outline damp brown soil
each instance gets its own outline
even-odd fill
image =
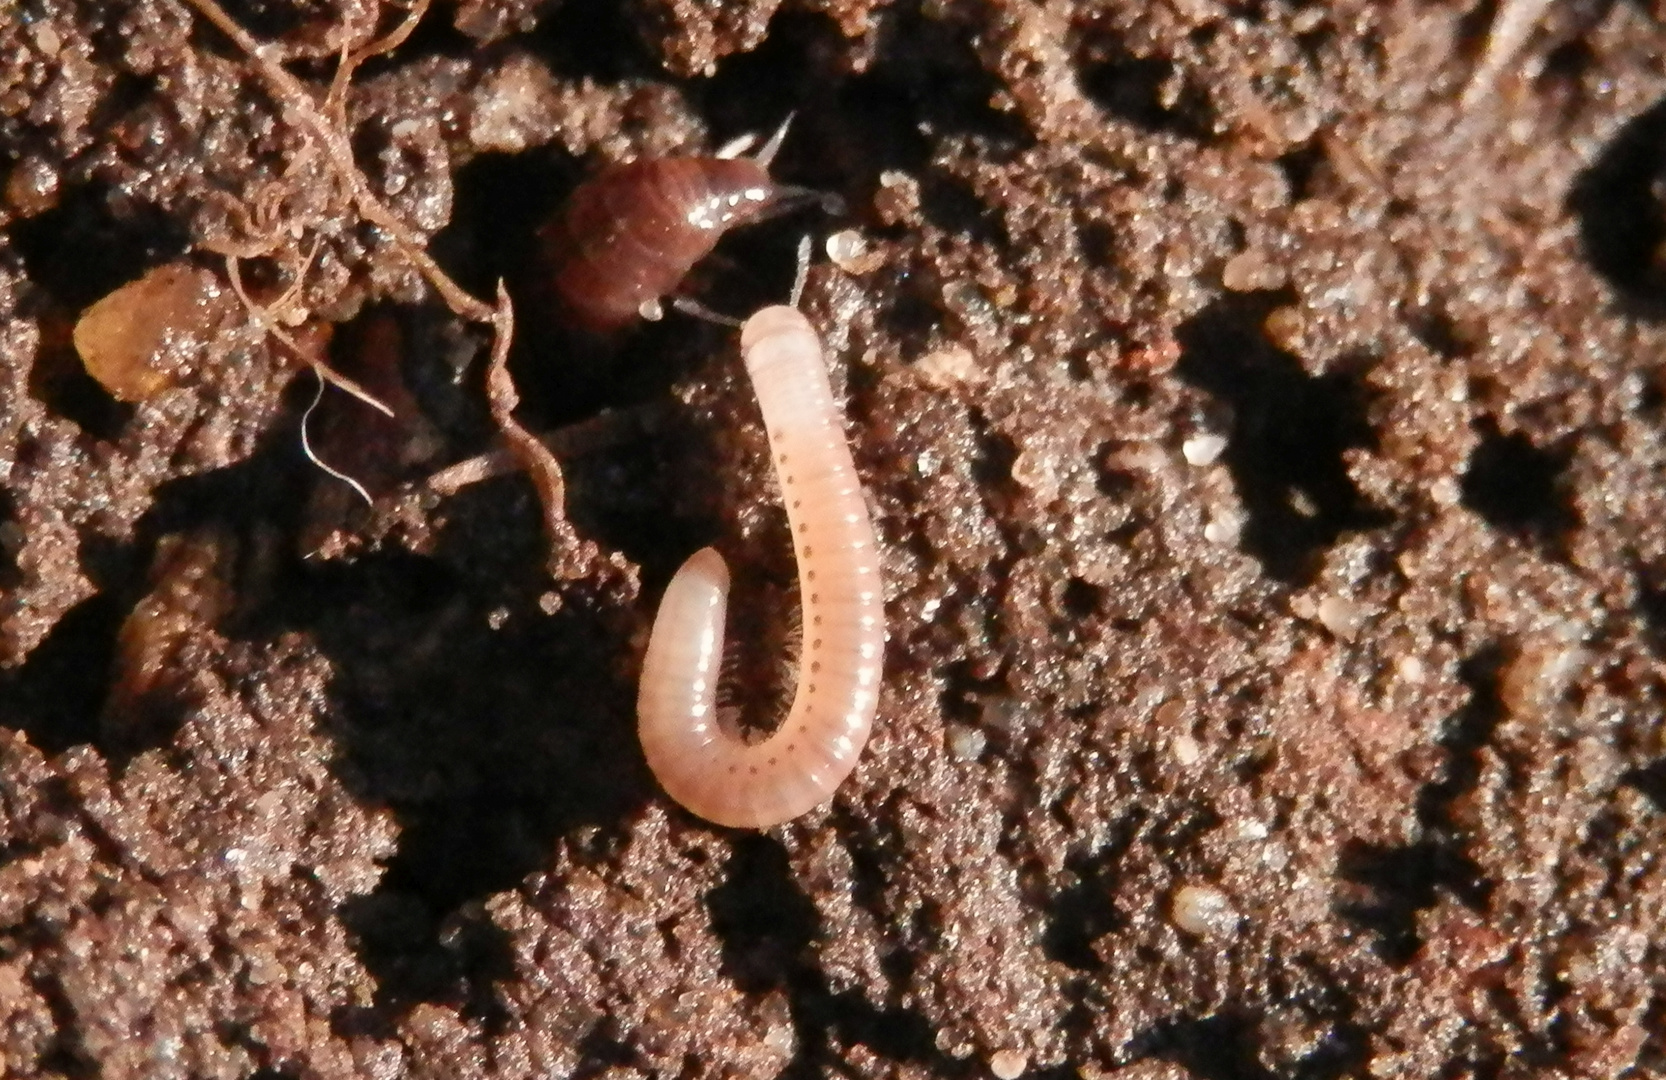
[[[556,431],[579,548],[549,552],[531,485],[509,474],[439,498],[420,479],[495,444],[482,384],[487,336],[449,314],[230,40],[171,0],[22,0],[0,16],[0,1074],[21,1078],[1039,1077],[1043,1078],[1642,1077],[1666,1071],[1666,34],[1659,2],[1280,2],[465,0],[437,3],[401,47],[358,68],[338,110],[368,184],[476,296],[506,277],[522,318],[512,362],[529,427]],[[732,332],[675,316],[601,343],[568,332],[539,293],[535,231],[584,177],[611,160],[709,149],[795,116],[776,174],[843,199],[843,216],[803,214],[736,232],[687,285],[710,308],[741,313],[784,296],[799,235],[853,231],[812,268],[803,304],[826,337],[884,551],[890,642],[875,737],[831,804],[765,834],[709,828],[662,797],[634,744],[633,679],[656,593],[686,554],[715,542],[748,590],[732,695],[764,721],[779,690],[791,555]],[[396,4],[239,1],[229,11],[322,100],[343,50],[397,23]],[[168,361],[114,396],[76,356],[80,313],[158,268],[214,302],[143,305]],[[370,509],[301,453],[311,353],[396,405],[394,422],[333,391],[309,421],[312,448],[376,496]],[[283,305],[295,350],[229,298],[231,257],[258,305]],[[1508,51],[1497,25],[1543,7]]]

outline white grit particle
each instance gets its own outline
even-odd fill
[[[1001,1050],[992,1055],[989,1062],[990,1072],[999,1080],[1016,1080],[1027,1070],[1028,1058],[1023,1052],[1009,1050]]]
[[[1226,894],[1217,888],[1210,886],[1184,886],[1176,890],[1171,902],[1170,918],[1179,929],[1199,937],[1224,937],[1235,932],[1241,918]]]
[[[1211,465],[1218,460],[1228,444],[1227,438],[1219,435],[1208,434],[1195,436],[1184,441],[1182,445],[1182,454],[1189,465],[1200,467]]]

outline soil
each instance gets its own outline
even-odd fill
[[[512,365],[529,427],[558,430],[577,545],[550,552],[532,485],[513,473],[438,497],[420,479],[496,444],[481,381],[490,335],[448,313],[237,47],[176,0],[26,0],[0,14],[0,1070],[11,1078],[934,1077],[1230,1078],[1644,1076],[1666,1072],[1666,13],[1660,2],[903,0],[453,0],[354,73],[340,113],[368,182],[476,297],[506,276],[521,316]],[[607,341],[567,333],[537,290],[535,230],[604,162],[712,148],[793,114],[776,175],[843,198],[843,217],[806,213],[733,233],[687,286],[708,307],[741,314],[786,295],[799,236],[854,229],[870,257],[816,260],[803,304],[826,335],[884,548],[891,640],[875,737],[831,804],[766,834],[710,828],[661,795],[635,747],[632,680],[658,589],[690,551],[716,542],[747,588],[758,645],[741,650],[736,700],[768,719],[792,561],[733,332],[675,315]],[[168,364],[112,391],[76,355],[78,315],[122,286],[169,265],[213,304],[156,303]],[[323,99],[346,45],[389,30],[402,10],[370,0],[238,1],[229,11]],[[332,390],[309,421],[312,448],[376,497],[370,508],[302,454],[319,357],[395,404],[395,422]],[[255,304],[289,313],[291,348],[227,291],[235,261]],[[1494,26],[1537,8],[1518,48]]]

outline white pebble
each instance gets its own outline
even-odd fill
[[[1189,767],[1196,764],[1202,757],[1202,748],[1198,740],[1188,734],[1178,734],[1171,741],[1171,751],[1179,764]]]
[[[1015,1080],[1023,1074],[1028,1065],[1028,1056],[1019,1051],[1001,1050],[992,1055],[989,1062],[990,1072],[999,1080]]]
[[[1346,641],[1353,641],[1357,636],[1367,616],[1366,610],[1360,605],[1350,600],[1337,596],[1326,596],[1317,603],[1316,614],[1319,622],[1337,638]]]
[[[1212,543],[1224,546],[1235,546],[1241,537],[1241,524],[1235,517],[1222,516],[1211,516],[1203,530],[1205,539]]]
[[[1222,271],[1222,283],[1227,290],[1236,292],[1277,290],[1287,284],[1288,278],[1283,268],[1267,260],[1263,254],[1252,248],[1236,255],[1227,262]]]
[[[832,233],[827,238],[824,245],[829,260],[843,271],[853,274],[865,274],[877,269],[883,264],[883,255],[870,249],[865,238],[857,230],[847,229]]]
[[[956,760],[965,762],[974,761],[980,757],[986,745],[987,739],[983,732],[976,728],[965,725],[955,724],[948,727],[946,739],[949,752]]]
[[[1056,497],[1059,492],[1058,462],[1052,453],[1032,449],[1021,452],[1013,461],[1010,470],[1011,478],[1021,486],[1044,498]]]
[[[953,345],[926,354],[911,366],[928,384],[945,389],[962,383],[980,380],[982,375],[973,353],[963,346]]]
[[[1211,465],[1219,458],[1228,444],[1227,440],[1224,436],[1210,434],[1195,436],[1186,440],[1182,445],[1182,453],[1188,464],[1199,467]]]
[[[1201,937],[1229,935],[1235,931],[1240,920],[1240,916],[1225,893],[1211,886],[1184,886],[1175,891],[1171,904],[1170,916],[1176,926],[1185,932]]]

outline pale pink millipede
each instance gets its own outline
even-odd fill
[[[827,799],[852,770],[869,734],[877,704],[885,633],[877,545],[824,362],[820,338],[795,307],[772,306],[755,313],[741,328],[741,350],[764,420],[798,562],[803,640],[796,691],[785,722],[767,740],[750,745],[717,722],[717,695],[729,577],[723,558],[709,547],[689,557],[668,585],[655,620],[643,665],[638,701],[639,735],[649,766],[668,794],[692,813],[723,826],[763,828],[794,818]]]

